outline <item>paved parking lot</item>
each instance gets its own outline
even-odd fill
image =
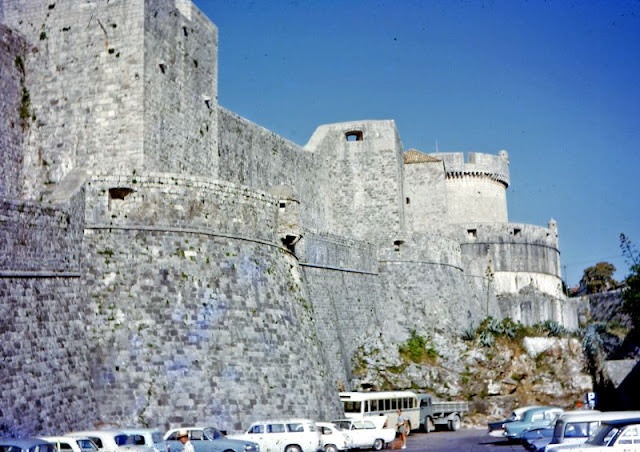
[[[421,451],[438,452],[442,451],[479,452],[508,452],[513,451],[524,452],[525,450],[522,446],[515,444],[510,444],[500,438],[492,437],[488,435],[486,429],[464,429],[455,432],[445,431],[438,431],[427,434],[421,433],[413,433],[408,437],[406,451]]]

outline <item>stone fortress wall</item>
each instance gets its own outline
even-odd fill
[[[13,407],[0,415],[0,434],[47,434],[109,422],[167,427],[193,423],[210,424],[237,431],[259,416],[303,416],[325,420],[342,414],[336,389],[350,387],[351,357],[366,338],[385,337],[392,343],[406,340],[412,328],[425,336],[434,331],[453,335],[489,314],[532,323],[552,319],[576,327],[575,307],[558,292],[560,273],[557,229],[507,223],[508,155],[477,154],[429,154],[404,150],[393,120],[358,121],[320,126],[305,146],[299,146],[217,105],[217,28],[188,0],[57,1],[0,0],[1,109],[2,171],[0,303],[3,315],[2,406]],[[28,115],[21,117],[25,88],[29,95]],[[14,404],[17,394],[29,394],[24,403]]]

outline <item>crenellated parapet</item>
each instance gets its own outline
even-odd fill
[[[443,161],[447,178],[480,177],[488,178],[504,184],[505,188],[510,185],[509,170],[509,156],[507,150],[502,150],[496,155],[472,152],[468,152],[466,162],[464,153],[459,152],[453,153],[435,153],[430,155]]]

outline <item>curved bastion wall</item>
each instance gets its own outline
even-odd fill
[[[379,264],[383,294],[381,317],[383,317],[383,330],[389,337],[401,342],[406,340],[411,330],[448,332],[461,331],[485,315],[483,301],[468,283],[462,263],[459,241],[441,234],[429,233],[400,233],[379,236],[378,246]]]
[[[317,234],[306,231],[303,238],[296,247],[308,286],[309,294],[314,306],[315,321],[327,360],[327,373],[331,378],[335,389],[350,389],[352,363],[351,358],[365,337],[378,336],[383,329],[383,323],[386,307],[381,301],[380,294],[382,290],[377,266],[377,248],[373,243],[347,239],[341,236],[326,233]]]
[[[278,214],[278,201],[269,195],[226,183],[169,175],[141,177],[94,177],[87,186],[87,205],[95,206],[88,210],[84,246],[88,268],[85,281],[89,295],[90,339],[95,357],[94,388],[99,407],[99,419],[124,425],[142,423],[167,427],[195,423],[210,423],[229,430],[240,430],[257,418],[279,413],[316,418],[330,418],[340,415],[340,407],[313,319],[315,315],[302,270],[295,256],[278,244],[274,233]]]

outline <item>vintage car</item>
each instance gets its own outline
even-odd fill
[[[107,429],[103,430],[95,430],[75,431],[67,433],[64,436],[79,438],[89,438],[98,448],[100,452],[155,452],[151,447],[134,445],[129,443],[129,436],[121,430]]]
[[[504,429],[504,436],[510,441],[519,441],[522,432],[533,428],[550,426],[563,411],[560,407],[542,406],[538,407],[532,408],[524,412],[520,420],[505,424]]]
[[[640,451],[640,417],[633,418],[603,421],[599,428],[585,443],[577,445],[573,448],[567,450],[582,452],[603,452],[614,451],[635,452]]]
[[[545,451],[552,452],[579,447],[589,439],[599,428],[602,423],[612,421],[623,421],[627,419],[631,419],[640,418],[640,411],[610,411],[602,412],[593,410],[583,410],[576,412],[571,412],[563,413],[556,421],[553,436],[549,444],[546,446]]]
[[[538,406],[536,405],[529,406],[519,407],[513,410],[510,416],[506,419],[490,422],[488,424],[488,432],[490,436],[497,436],[501,437],[504,436],[504,428],[507,423],[518,421],[520,420],[524,412],[532,408],[536,408]]]
[[[534,428],[522,432],[520,436],[520,440],[526,450],[534,452],[544,451],[545,447],[551,440],[555,428],[551,425],[549,426]]]
[[[58,452],[99,452],[97,445],[92,440],[87,437],[55,436],[46,436],[41,438],[49,443],[54,444]]]
[[[22,439],[6,438],[0,438],[0,450],[4,452],[56,452],[55,445],[50,443],[43,439],[39,438],[26,438]]]
[[[324,452],[335,452],[348,449],[346,436],[343,433],[335,424],[327,422],[315,422],[321,435],[322,445]]]
[[[307,419],[286,419],[284,420],[265,420],[252,423],[245,433],[229,435],[230,438],[252,441],[258,444],[261,452],[315,452],[323,450],[321,439],[321,434],[314,421]]]
[[[371,420],[343,419],[332,421],[346,436],[348,448],[353,449],[355,448],[381,450],[394,440],[396,435],[396,430],[392,428],[383,428],[377,427]]]
[[[214,427],[203,427],[194,426],[190,427],[182,427],[170,430],[165,433],[164,440],[171,452],[178,452],[182,451],[183,445],[178,439],[178,432],[185,431],[188,433],[189,439],[194,448],[195,452],[226,452],[230,451],[239,452],[259,452],[259,446],[254,442],[246,440],[235,439],[225,436],[221,431]]]
[[[122,431],[128,435],[127,444],[131,444],[136,445],[150,447],[156,452],[168,452],[168,446],[164,439],[164,432],[156,428],[123,428]]]

